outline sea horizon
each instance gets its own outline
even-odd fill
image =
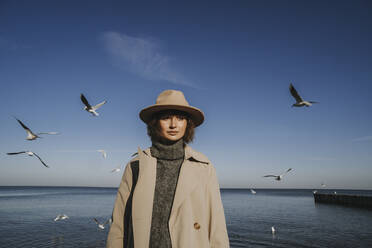
[[[224,190],[248,190],[252,189],[283,190],[334,190],[338,190],[359,191],[372,191],[372,189],[349,188],[325,188],[321,187],[315,188],[289,188],[291,187],[286,188],[274,187],[276,188],[264,187],[222,187],[219,189]],[[0,185],[0,187],[36,187],[41,188],[45,187],[64,188],[101,188],[112,189],[116,189],[120,186],[118,185],[117,187],[105,186],[67,186],[59,185],[55,186],[41,185]]]

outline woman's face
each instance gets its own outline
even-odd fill
[[[160,116],[159,123],[159,133],[161,137],[167,140],[172,141],[177,141],[183,137],[185,133],[187,125],[187,120],[185,116],[181,114],[173,113],[165,113]]]

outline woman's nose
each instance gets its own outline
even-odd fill
[[[177,122],[176,118],[178,117],[174,116],[172,117],[171,118],[170,123],[170,127],[174,127],[172,128],[176,127],[176,120]]]

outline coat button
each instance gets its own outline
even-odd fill
[[[200,228],[200,224],[196,222],[194,224],[194,228],[197,230],[201,229]]]

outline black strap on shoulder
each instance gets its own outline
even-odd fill
[[[191,157],[190,156],[189,161],[202,163],[205,164],[209,164],[209,162],[206,162],[198,160],[193,157]]]
[[[134,246],[133,228],[132,217],[132,203],[133,193],[138,179],[139,171],[139,161],[137,160],[130,163],[131,168],[132,172],[132,184],[131,191],[129,196],[125,207],[124,218],[124,232],[123,247],[126,248],[133,248]]]

